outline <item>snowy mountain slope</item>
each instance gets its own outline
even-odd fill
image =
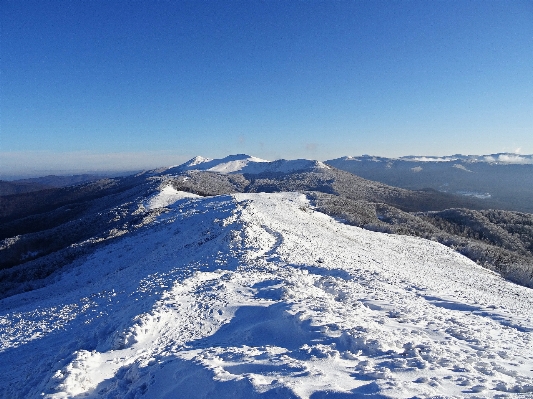
[[[11,291],[27,290],[39,286],[48,275],[76,257],[86,252],[99,242],[107,240],[143,225],[143,220],[151,218],[152,211],[143,209],[139,212],[139,201],[143,198],[152,196],[158,192],[158,184],[141,177],[129,177],[121,179],[111,179],[73,188],[55,189],[51,194],[49,189],[44,194],[28,198],[26,193],[19,199],[17,213],[0,225],[0,297],[9,295]],[[12,204],[3,209],[11,207],[16,208],[17,201],[11,196]],[[1,197],[0,205],[5,205],[8,197]],[[27,200],[32,200],[28,205]]]
[[[68,266],[49,286],[0,300],[0,396],[7,398],[108,398],[125,397],[176,398],[271,398],[372,397],[377,398],[440,397],[533,397],[533,290],[511,284],[440,244],[411,237],[381,234],[348,226],[314,210],[304,195],[296,193],[254,194],[178,199],[179,193],[169,193],[159,216],[135,233],[129,233]],[[148,195],[138,205],[150,203]]]
[[[192,192],[204,196],[241,192],[269,192],[292,191],[305,192],[316,199],[318,194],[325,200],[319,200],[317,204],[323,212],[349,223],[369,230],[422,237],[445,244],[480,264],[499,273],[512,281],[533,288],[533,215],[506,211],[471,211],[483,208],[480,200],[464,198],[432,190],[410,191],[367,180],[346,172],[331,168],[284,174],[275,173],[254,175],[250,174],[220,174],[209,172],[194,171],[168,177],[168,181],[175,189]],[[460,208],[450,213],[431,212],[438,209],[443,209]]]
[[[268,161],[255,157],[244,154],[238,154],[234,155],[231,155],[221,159],[211,159],[197,156],[181,165],[169,169],[166,173],[170,172],[192,170],[196,170],[209,171],[223,173],[230,173],[239,171],[251,164],[268,162]]]
[[[223,174],[239,173],[244,174],[279,173],[288,173],[298,171],[310,171],[322,168],[328,168],[326,165],[318,161],[304,159],[290,160],[282,159],[270,162],[262,159],[244,154],[239,154],[235,155],[231,155],[221,159],[210,159],[198,156],[181,165],[170,168],[163,173],[170,174],[180,173],[186,171],[204,171],[215,172]]]
[[[164,186],[157,192],[148,198],[148,200],[144,203],[143,207],[148,210],[151,210],[159,208],[163,208],[173,204],[177,201],[186,198],[199,198],[200,196],[189,192],[179,191],[174,188],[170,185]]]

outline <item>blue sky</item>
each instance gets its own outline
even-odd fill
[[[1,40],[0,175],[41,171],[145,168],[180,163],[196,155],[220,157],[233,153],[246,153],[267,159],[288,158],[329,159],[346,155],[374,154],[382,156],[472,154],[503,152],[533,153],[533,1],[263,1],[47,1],[3,0],[0,4]]]

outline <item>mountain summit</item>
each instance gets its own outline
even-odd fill
[[[311,171],[317,168],[328,168],[326,165],[318,161],[302,159],[292,160],[287,160],[281,159],[272,162],[244,154],[239,154],[235,155],[231,155],[221,159],[211,159],[197,156],[181,165],[166,170],[164,174],[173,174],[188,171],[203,171],[214,172],[224,174],[233,174],[237,173],[246,174],[277,173],[288,173],[298,171]]]
[[[221,159],[211,159],[197,156],[176,168],[181,171],[188,170],[198,170],[222,173],[234,173],[240,171],[249,164],[268,162],[268,161],[244,154],[238,154],[234,155],[231,155]]]

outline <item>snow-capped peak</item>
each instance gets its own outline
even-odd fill
[[[192,170],[217,172],[225,174],[230,173],[235,173],[240,171],[250,163],[256,163],[269,162],[265,160],[245,154],[236,154],[234,155],[230,155],[220,159],[213,159],[197,156],[188,161],[183,164],[168,170],[169,171],[185,171]]]
[[[211,161],[211,159],[209,158],[205,158],[201,156],[195,156],[195,157],[183,164],[191,167],[194,166]]]
[[[297,171],[309,171],[319,169],[326,169],[330,167],[320,161],[303,159],[290,160],[280,159],[273,162],[245,154],[237,154],[218,159],[211,159],[198,156],[179,166],[167,169],[166,174],[177,172],[190,171],[206,171],[224,174],[243,173],[251,174],[268,173],[289,173]]]

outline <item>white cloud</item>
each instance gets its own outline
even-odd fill
[[[533,157],[526,157],[518,155],[506,154],[502,154],[498,156],[498,161],[501,162],[513,164],[533,164]]]
[[[419,157],[402,157],[399,159],[405,159],[418,162],[447,162],[457,160],[454,158],[450,157],[446,157],[426,156],[421,156]]]

